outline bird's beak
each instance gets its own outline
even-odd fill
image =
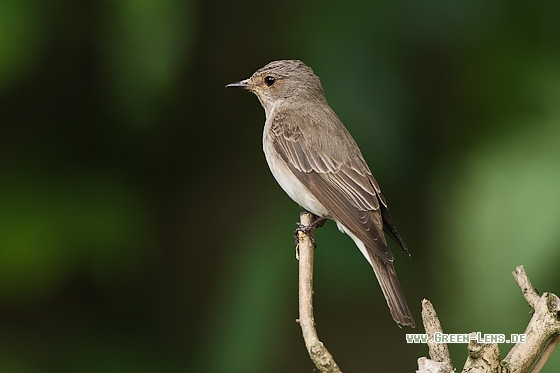
[[[241,88],[246,90],[250,90],[251,88],[251,84],[249,83],[249,79],[246,79],[241,81],[229,84],[225,86],[226,88],[231,87],[236,87]]]

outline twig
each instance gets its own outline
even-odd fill
[[[419,370],[416,372],[423,372],[446,373],[454,372],[447,344],[441,343],[428,343],[429,354],[431,359],[429,359],[422,357],[418,359]],[[426,299],[422,299],[422,320],[428,340],[434,341],[434,333],[443,333],[442,327],[432,303]]]
[[[560,341],[560,335],[555,335],[557,336],[553,337],[539,358],[539,359],[535,364],[532,369],[531,373],[539,373],[542,369],[550,357],[552,353],[559,343]]]
[[[549,293],[545,293],[540,297],[537,291],[532,286],[526,274],[523,266],[518,266],[513,273],[513,275],[529,305],[534,309],[534,313],[525,331],[526,338],[526,342],[516,344],[500,364],[510,372],[527,372],[534,363],[535,365],[533,372],[538,372],[547,360],[557,343],[557,337],[560,333],[560,322],[559,318],[560,310],[560,300],[555,294]]]
[[[342,373],[331,354],[319,339],[315,328],[312,299],[313,291],[313,273],[314,245],[311,238],[314,233],[314,227],[306,234],[300,230],[298,234],[299,243],[297,248],[299,252],[299,317],[298,321],[301,327],[306,347],[311,359],[319,370],[324,373]],[[310,213],[302,213],[300,216],[301,225],[308,226],[312,224],[314,220],[314,216]]]
[[[498,372],[500,361],[500,351],[497,343],[480,343],[474,340],[470,340],[468,347],[468,356],[461,373],[475,373]],[[474,331],[470,336],[475,337],[476,333]]]
[[[540,296],[536,289],[532,285],[525,271],[524,265],[523,267],[522,265],[517,267],[512,273],[516,282],[518,285],[523,295],[527,302],[531,307],[531,308],[535,309],[535,305]]]
[[[545,293],[541,296],[531,284],[526,274],[523,266],[518,266],[513,275],[524,297],[534,312],[532,317],[524,333],[526,338],[525,343],[517,343],[504,359],[500,361],[500,354],[497,343],[479,343],[471,340],[469,344],[469,356],[462,371],[470,373],[481,372],[526,373],[526,372],[539,373],[553,351],[560,342],[560,300],[555,294]],[[431,360],[424,357],[418,359],[418,373],[440,373],[453,371],[447,346],[438,344],[428,344]],[[425,300],[422,303],[422,317],[424,326],[429,339],[433,341],[433,333],[442,331],[439,320],[432,305],[429,301]]]
[[[426,299],[422,299],[422,319],[426,334],[428,335],[428,340],[434,340],[434,336],[435,332],[444,333],[442,328],[436,312],[431,302]],[[443,343],[429,343],[428,346],[430,356],[432,360],[443,363],[448,364],[451,371],[453,370],[449,350],[447,344]]]

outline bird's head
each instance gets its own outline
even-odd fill
[[[235,83],[229,84],[225,87],[237,87],[248,90],[256,95],[267,113],[274,107],[284,101],[289,100],[299,100],[302,102],[309,102],[315,100],[325,101],[324,94],[319,78],[314,74],[312,69],[299,60],[281,60],[274,61],[259,69],[249,78]]]

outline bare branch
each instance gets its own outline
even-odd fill
[[[313,291],[313,273],[314,245],[311,238],[314,233],[314,227],[309,231],[309,235],[301,231],[298,232],[299,243],[298,243],[299,273],[299,323],[301,327],[305,343],[310,357],[318,369],[324,373],[342,373],[331,354],[319,339],[315,328],[312,299]],[[310,213],[302,213],[300,216],[301,225],[308,226],[314,222],[314,216]]]
[[[441,343],[428,343],[429,354],[431,358],[431,360],[424,357],[418,358],[418,364],[419,368],[416,373],[449,373],[454,372],[447,344]],[[436,312],[431,302],[426,299],[422,299],[422,322],[429,341],[434,341],[434,333],[443,333],[442,327]]]
[[[448,366],[445,363],[432,360],[425,357],[420,357],[417,361],[419,369],[415,373],[449,373],[454,371],[452,370],[450,371]]]
[[[526,338],[526,342],[516,344],[501,363],[503,367],[508,369],[508,372],[527,372],[536,361],[543,352],[543,354],[535,367],[542,367],[550,355],[557,343],[557,337],[560,333],[560,300],[555,294],[549,293],[545,293],[539,297],[537,292],[532,286],[525,272],[523,266],[518,266],[513,274],[525,298],[529,304],[534,310],[534,313],[525,331]]]
[[[467,373],[499,372],[506,373],[539,373],[555,348],[560,342],[560,299],[552,293],[544,293],[541,297],[531,284],[522,265],[513,272],[515,280],[528,304],[533,308],[534,313],[525,331],[525,343],[517,343],[504,359],[500,362],[500,352],[497,344],[491,343],[480,343],[471,340],[469,344],[469,355],[462,372]],[[453,371],[447,345],[443,344],[428,344],[431,360],[424,358],[418,359],[419,368],[418,373],[441,373]],[[442,333],[441,325],[431,303],[423,299],[422,306],[422,316],[425,329],[429,340],[433,340],[436,332]]]
[[[474,373],[497,372],[498,370],[500,359],[500,352],[497,344],[493,343],[479,343],[473,340],[471,340],[468,347],[469,353],[467,360],[463,368],[462,373]]]
[[[539,359],[535,364],[532,369],[531,373],[539,373],[542,369],[556,347],[560,341],[560,335],[555,335],[557,336],[553,337],[541,355]]]
[[[431,302],[426,299],[422,299],[422,319],[425,330],[429,340],[434,340],[434,335],[436,332],[443,333],[442,327],[436,312]],[[447,344],[443,343],[428,343],[429,354],[432,360],[446,364],[449,366],[450,371],[453,371],[451,359]]]
[[[526,273],[523,265],[516,267],[515,271],[512,272],[513,276],[519,287],[524,297],[529,305],[535,310],[535,304],[537,300],[538,300],[540,296],[536,289],[532,285],[526,274]]]

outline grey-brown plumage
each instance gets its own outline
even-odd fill
[[[399,324],[414,327],[414,321],[395,273],[392,254],[388,248],[383,230],[406,251],[406,246],[391,221],[385,200],[378,185],[354,140],[327,102],[319,79],[308,66],[297,60],[284,60],[270,63],[253,74],[250,78],[227,86],[244,88],[256,94],[265,110],[266,119],[263,137],[263,149],[270,168],[275,178],[288,195],[302,207],[316,215],[333,219],[341,230],[351,237],[373,268],[394,319]]]

